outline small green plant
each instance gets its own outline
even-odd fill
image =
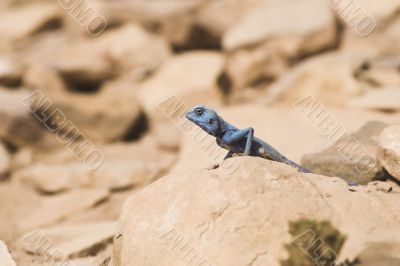
[[[346,237],[343,235],[327,221],[318,222],[310,219],[300,219],[300,220],[289,223],[289,231],[292,236],[292,243],[285,245],[290,257],[286,260],[280,262],[282,266],[336,266],[340,264],[337,261],[337,257],[345,241]]]

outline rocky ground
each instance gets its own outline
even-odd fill
[[[359,0],[359,6],[329,5],[332,1],[310,0],[114,0],[67,1],[25,0],[1,0],[0,8],[0,265],[151,266],[189,265],[198,266],[298,266],[325,265],[400,266],[400,48],[400,0]],[[286,165],[258,158],[238,156],[225,161],[215,169],[214,165],[221,162],[226,152],[218,147],[213,139],[188,122],[183,115],[187,109],[199,103],[212,107],[226,120],[240,128],[253,127],[256,136],[265,140],[288,157],[312,170],[313,174],[303,174]],[[360,21],[345,15],[360,9],[377,23],[367,35]]]

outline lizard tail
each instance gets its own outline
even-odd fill
[[[311,171],[285,157],[285,156],[280,153],[274,148],[268,144],[266,143],[264,143],[265,151],[265,156],[268,160],[269,159],[279,162],[284,163],[291,166],[296,169],[300,172],[305,173],[312,173]]]
[[[289,165],[293,167],[299,171],[299,172],[306,173],[313,173],[310,170],[304,167],[293,162],[289,160],[287,161],[289,162],[285,162]]]

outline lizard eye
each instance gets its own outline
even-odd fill
[[[208,123],[210,124],[214,124],[214,119],[209,119]]]
[[[204,110],[200,108],[198,108],[195,110],[196,114],[201,115],[204,113]]]

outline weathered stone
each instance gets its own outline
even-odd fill
[[[367,187],[369,190],[370,191],[378,191],[387,192],[385,193],[391,192],[395,190],[399,190],[397,185],[392,181],[393,182],[388,181],[382,182],[384,181],[373,181],[375,182],[370,182]]]
[[[26,219],[27,215],[38,207],[41,202],[41,197],[33,190],[29,188],[11,180],[11,182],[1,182],[0,187],[0,199],[1,203],[0,222],[1,226],[0,229],[1,239],[7,243],[12,244],[12,249],[15,250],[14,242],[21,233],[17,224]],[[23,264],[18,261],[18,265]],[[15,259],[18,259],[18,254]],[[16,249],[15,252],[19,252]]]
[[[193,26],[193,13],[195,12],[203,1],[197,0],[179,1],[181,0],[170,0],[166,1],[162,0],[149,1],[143,0],[131,0],[123,2],[113,1],[97,1],[97,9],[106,19],[111,24],[120,24],[133,21],[138,22],[152,30],[159,32],[167,41],[178,47],[188,47],[191,43],[191,37]]]
[[[329,8],[326,4],[313,0],[303,0],[295,3],[284,1],[268,1],[250,11],[227,32],[224,38],[224,47],[229,50],[232,50],[256,44],[262,42],[275,35],[278,37],[288,38],[288,40],[293,42],[292,46],[296,46],[305,52],[309,48],[320,48],[321,45],[330,45],[334,37],[334,20]],[[295,17],[299,20],[288,20],[287,17]],[[316,16],[310,17],[309,15],[311,11]],[[309,43],[306,39],[314,41]],[[315,35],[309,36],[310,33]],[[281,15],[285,12],[285,16]]]
[[[354,54],[366,55],[371,57],[386,56],[392,56],[398,54],[399,47],[400,18],[396,15],[396,11],[400,4],[399,0],[389,0],[387,5],[383,6],[376,0],[368,0],[361,2],[352,1],[353,5],[358,4],[360,5],[354,10],[357,14],[350,17],[349,23],[343,23],[347,29],[344,32],[340,48]],[[375,14],[379,12],[372,12],[363,8],[371,5],[382,10],[381,15]],[[351,5],[349,5],[350,8],[343,9],[348,13],[351,9]],[[373,27],[375,20],[376,22],[376,27]]]
[[[102,265],[96,264],[96,262],[95,258],[91,257],[87,257],[85,258],[81,258],[71,259],[67,260],[74,266],[104,266]],[[59,262],[54,262],[53,265],[56,266],[63,266],[65,265],[65,261],[61,261]]]
[[[174,96],[179,98],[183,101],[191,103],[198,102],[208,99],[218,98],[218,92],[216,88],[216,82],[218,76],[222,70],[224,61],[222,54],[215,52],[190,52],[175,56],[162,65],[155,75],[141,84],[138,89],[138,96],[145,109],[149,111],[154,111],[159,104]]]
[[[13,172],[18,170],[24,167],[26,167],[30,165],[34,162],[35,159],[34,152],[31,147],[22,147],[24,148],[20,148],[15,154],[13,154],[11,162],[11,169]]]
[[[208,2],[201,6],[195,15],[193,27],[207,34],[208,39],[206,45],[213,46],[220,46],[220,44],[223,34],[231,27],[244,15],[250,10],[258,5],[262,1],[258,0],[243,1],[237,0],[223,0],[221,1],[214,1]],[[222,12],[225,15],[221,16]],[[203,39],[206,39],[203,35]]]
[[[170,55],[170,51],[167,44],[164,40],[157,36],[147,32],[139,26],[131,23],[119,28],[105,33],[98,38],[91,40],[86,40],[78,41],[73,44],[60,50],[53,60],[49,62],[57,68],[66,81],[76,87],[75,90],[94,90],[102,82],[115,76],[121,72],[126,72],[137,71],[141,69],[152,71]]]
[[[342,38],[341,49],[348,51],[354,54],[360,54],[374,57],[377,56],[397,54],[399,47],[399,40],[398,36],[399,30],[399,19],[396,13],[400,7],[400,1],[396,0],[388,0],[385,5],[381,5],[378,0],[367,0],[362,2],[354,1],[350,1],[345,3],[341,1],[329,1],[332,8],[337,14],[337,16],[341,21],[345,28],[344,33]]]
[[[25,90],[18,90],[12,91],[0,88],[0,120],[2,123],[0,130],[0,137],[8,143],[17,147],[28,146],[37,148],[35,151],[52,149],[61,146],[56,139],[46,128],[41,125],[41,121],[35,117],[33,115],[30,111],[30,102],[25,101],[31,94]]]
[[[0,241],[0,264],[3,266],[16,266],[16,264],[13,259],[7,247],[3,241]]]
[[[225,74],[220,76],[220,87],[225,91],[231,94],[231,97],[240,99],[240,93],[248,88],[255,89],[269,83],[281,75],[288,67],[288,56],[289,52],[284,50],[288,47],[281,39],[274,39],[251,49],[239,49],[229,54],[227,58]]]
[[[53,223],[58,222],[78,212],[83,211],[108,198],[108,190],[100,189],[84,189],[65,193],[60,195],[52,196],[48,196],[42,199],[42,205],[35,209],[23,219],[19,223],[19,228],[24,231],[53,224]]]
[[[386,128],[379,137],[378,158],[381,164],[392,176],[398,180],[400,180],[400,125],[395,125]]]
[[[378,242],[376,243],[371,243],[367,245],[367,246],[361,253],[357,258],[358,264],[356,265],[365,266],[373,266],[377,265],[382,266],[395,266],[400,265],[400,258],[399,254],[400,250],[400,243],[388,242]]]
[[[22,70],[20,66],[16,64],[17,63],[10,58],[3,57],[0,57],[0,85],[9,86],[14,86],[19,84],[21,80],[22,76]]]
[[[181,143],[181,139],[182,131],[180,131],[178,127],[169,120],[168,121],[159,123],[157,123],[154,127],[153,131],[151,132],[154,139],[161,148],[169,150],[178,151]]]
[[[314,173],[329,176],[335,176],[340,177],[349,182],[356,182],[360,184],[366,184],[376,179],[382,178],[385,174],[377,158],[378,143],[377,138],[387,125],[377,121],[369,122],[356,132],[351,135],[344,136],[336,141],[333,146],[318,153],[308,154],[303,157],[301,161],[303,165],[309,169]]]
[[[60,95],[53,94],[48,97],[53,100],[53,105],[52,110],[60,109],[65,115],[66,119],[71,121],[82,133],[86,137],[92,141],[107,142],[121,140],[130,133],[135,133],[135,127],[140,121],[142,115],[142,111],[136,98],[135,92],[131,89],[128,83],[116,81],[107,83],[103,86],[100,92],[95,95],[68,94]]]
[[[326,105],[337,106],[345,106],[349,100],[362,93],[361,86],[354,77],[354,71],[360,59],[355,56],[343,53],[332,53],[307,60],[299,64],[279,79],[276,83],[272,84],[268,91],[267,101],[272,102],[283,102],[293,104],[307,97],[312,96],[318,101]]]
[[[15,7],[5,8],[0,12],[0,34],[2,37],[0,43],[5,42],[9,42],[20,41],[45,28],[51,26],[60,22],[61,18],[61,11],[56,4],[45,2],[37,2],[23,5],[16,8]]]
[[[367,32],[361,31],[364,29],[368,29],[369,23],[370,25],[369,19],[372,18],[376,23],[379,27],[383,27],[387,23],[395,16],[396,11],[400,9],[400,0],[389,0],[383,5],[377,0],[366,0],[361,2],[351,2],[329,1],[331,8],[337,13],[339,18],[342,20],[343,24],[349,28],[349,30],[353,30],[358,33],[362,35]]]
[[[158,36],[145,31],[145,30],[138,25],[132,23],[127,25],[106,35],[99,41],[100,45],[108,47],[108,55],[112,61],[118,68],[117,70],[124,72],[141,71],[153,71],[160,65],[170,57],[171,52],[168,44],[165,40]]]
[[[382,241],[399,241],[400,236],[392,233],[400,229],[398,218],[395,214],[399,208],[400,200],[396,193],[370,192],[364,191],[350,192],[347,183],[340,179],[310,174],[301,174],[291,167],[259,158],[245,157],[237,157],[224,162],[230,166],[234,160],[240,165],[234,172],[227,173],[223,165],[217,170],[200,170],[177,173],[166,176],[133,195],[124,203],[114,242],[114,265],[118,266],[155,264],[166,265],[179,265],[185,263],[212,265],[259,265],[278,266],[288,255],[284,246],[307,232],[294,236],[289,234],[289,222],[298,220],[305,217],[317,221],[329,221],[346,239],[338,257],[338,261],[353,260],[365,247],[366,243]],[[316,240],[319,236],[313,234],[312,239]]]
[[[24,76],[24,85],[32,90],[39,90],[45,94],[48,95],[54,94],[64,96],[64,95],[68,89],[62,78],[55,68],[49,65],[37,63],[38,64],[31,64],[28,68]]]
[[[57,126],[54,131],[58,132],[62,127],[64,131],[73,130],[74,126],[77,127],[81,134],[95,142],[108,142],[122,139],[130,133],[135,134],[135,127],[142,117],[142,111],[136,98],[135,91],[131,90],[131,85],[128,81],[122,80],[111,81],[104,84],[99,92],[95,94],[79,94],[68,91],[59,74],[52,68],[48,66],[37,65],[30,68],[25,79],[26,85],[32,88],[40,90],[40,94],[32,98],[32,102],[38,102],[36,109],[45,109],[46,116],[58,118],[53,121]],[[49,107],[45,106],[41,106],[43,99],[47,99],[52,102]],[[72,122],[73,126],[65,127],[68,121]],[[62,112],[59,116],[53,114],[53,111],[57,113]]]
[[[224,34],[223,45],[226,50],[233,51],[227,61],[227,73],[234,88],[245,88],[263,80],[273,79],[280,75],[288,66],[289,60],[293,59],[334,46],[336,41],[336,29],[334,16],[326,3],[316,0],[303,0],[294,2],[274,0],[266,1],[249,11],[233,26]],[[297,19],[286,19],[289,17]],[[311,18],[310,13],[314,14]]]
[[[400,82],[399,67],[400,58],[393,56],[382,56],[375,58],[365,59],[355,71],[355,75],[357,79],[363,82],[371,87],[393,87],[400,86]]]
[[[153,181],[168,169],[174,161],[175,157],[172,153],[160,150],[152,139],[146,139],[140,143],[122,144],[111,144],[97,147],[104,157],[102,162],[97,169],[86,166],[84,161],[78,161],[69,150],[58,153],[54,153],[34,164],[18,171],[14,174],[13,178],[21,180],[31,185],[41,192],[50,193],[56,193],[74,188],[84,187],[101,188],[105,188],[113,190],[118,190],[147,185]]]
[[[10,160],[10,156],[8,151],[6,147],[0,141],[0,178],[2,178],[9,174],[11,165]]]
[[[75,37],[60,30],[61,31],[45,31],[41,33],[39,37],[31,38],[18,44],[18,50],[16,46],[12,47],[11,51],[16,55],[17,61],[19,61],[25,66],[29,68],[32,66],[40,65],[55,66],[54,61],[56,61],[61,51],[65,51],[69,47],[73,47],[79,41]]]
[[[355,107],[369,109],[383,110],[392,111],[400,111],[400,103],[398,99],[400,99],[400,89],[396,87],[391,88],[383,88],[374,90],[370,90],[363,95],[358,98],[353,99],[349,104],[351,107]]]
[[[35,253],[39,256],[48,257],[54,260],[64,260],[77,257],[83,257],[91,255],[95,255],[109,243],[111,242],[115,231],[116,222],[112,221],[106,221],[104,222],[88,223],[84,224],[62,225],[55,226],[34,231],[27,234],[22,238],[24,245],[24,247],[27,251]],[[50,247],[44,246],[35,247],[33,244],[41,238],[44,240],[46,239],[51,245]]]

